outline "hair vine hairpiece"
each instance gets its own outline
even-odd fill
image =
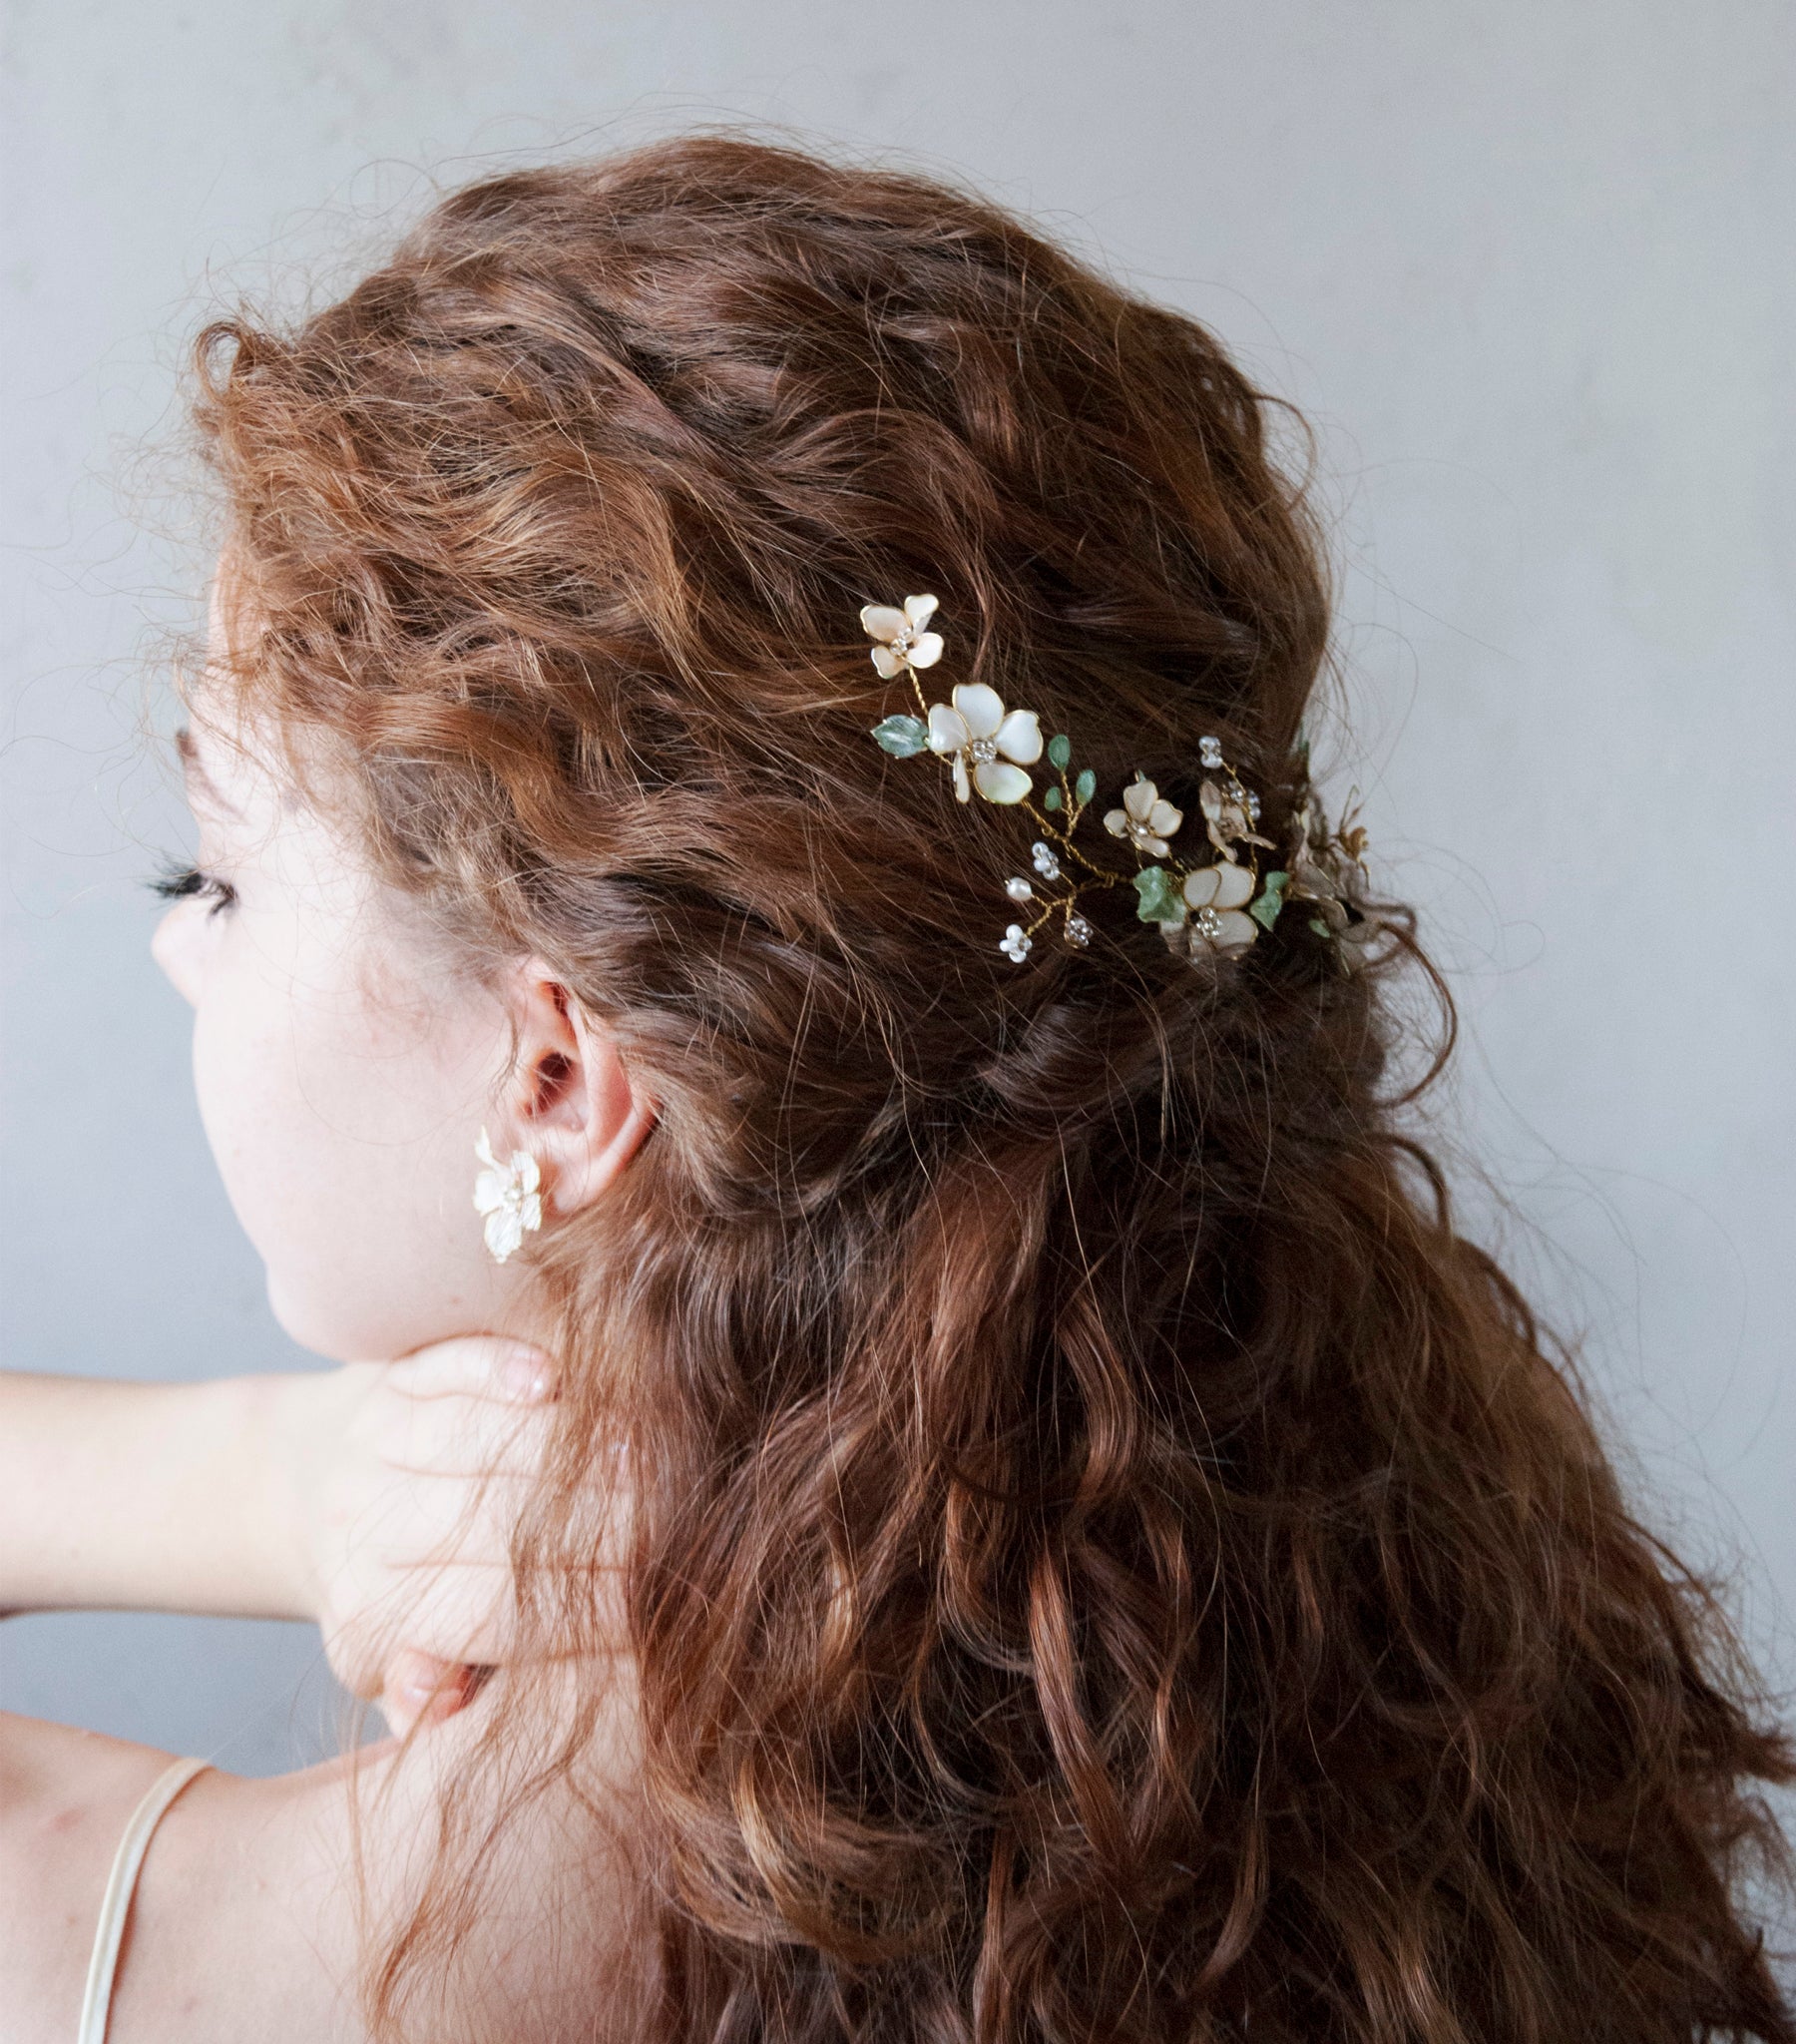
[[[1133,871],[1118,866],[1103,843],[1074,838],[1097,795],[1097,776],[1090,766],[1073,773],[1070,736],[1043,737],[1037,712],[1008,708],[995,690],[981,683],[955,685],[948,703],[928,703],[917,674],[940,660],[945,640],[929,626],[939,606],[936,596],[905,597],[902,607],[867,605],[859,612],[876,670],[887,681],[908,675],[921,717],[900,713],[883,718],[870,735],[894,759],[934,754],[950,766],[956,797],[966,803],[976,790],[987,802],[1020,808],[1041,831],[1031,848],[1034,878],[1012,875],[1004,890],[1018,907],[1036,903],[1027,922],[1011,922],[998,947],[1015,964],[1025,962],[1042,928],[1058,916],[1066,943],[1084,950],[1095,932],[1079,905],[1087,890],[1133,886],[1138,920],[1157,925],[1169,949],[1199,964],[1244,953],[1293,900],[1310,904],[1309,930],[1330,944],[1344,971],[1356,968],[1382,923],[1351,899],[1349,872],[1363,869],[1366,832],[1358,825],[1331,830],[1307,777],[1307,747],[1285,862],[1262,871],[1256,852],[1279,847],[1259,830],[1261,799],[1245,786],[1214,736],[1199,739],[1199,800],[1210,857],[1200,864],[1174,856],[1170,843],[1187,819],[1139,770],[1102,819],[1109,836],[1134,853]],[[1037,801],[1031,772],[1045,755],[1053,776]]]

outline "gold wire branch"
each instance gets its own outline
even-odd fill
[[[1312,904],[1307,927],[1330,942],[1343,969],[1353,969],[1381,924],[1349,898],[1348,868],[1363,870],[1366,831],[1356,822],[1331,832],[1303,772],[1285,862],[1262,871],[1257,851],[1280,848],[1259,832],[1260,804],[1211,734],[1199,738],[1199,809],[1211,857],[1201,863],[1173,853],[1169,840],[1185,828],[1187,816],[1140,771],[1102,820],[1108,833],[1136,854],[1132,873],[1096,860],[1074,837],[1097,797],[1097,777],[1089,766],[1072,773],[1072,740],[1065,732],[1044,741],[1037,712],[1012,709],[985,683],[957,684],[946,703],[930,703],[918,675],[940,659],[945,641],[930,627],[939,603],[934,596],[912,596],[900,606],[867,605],[859,614],[882,678],[907,678],[919,715],[886,717],[870,734],[892,758],[935,756],[951,768],[957,797],[1021,810],[1041,833],[1030,848],[1035,879],[1015,874],[1004,885],[1012,903],[1041,902],[1028,922],[1011,922],[998,947],[1017,964],[1025,962],[1038,932],[1058,914],[1069,945],[1084,950],[1096,932],[1078,908],[1087,890],[1134,887],[1138,920],[1155,924],[1170,949],[1197,962],[1240,955],[1276,924],[1288,897]],[[1045,755],[1055,778],[1038,804],[1032,772]]]

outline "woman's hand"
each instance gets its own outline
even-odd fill
[[[327,1657],[339,1681],[357,1696],[378,1700],[392,1729],[402,1734],[422,1716],[449,1716],[471,1696],[476,1669],[506,1660],[514,1626],[510,1536],[541,1465],[553,1412],[554,1372],[543,1352],[511,1339],[483,1336],[448,1339],[393,1363],[352,1363],[317,1375],[275,1379],[269,1420],[271,1457],[284,1476],[297,1597],[320,1627]]]

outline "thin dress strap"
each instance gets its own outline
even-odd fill
[[[210,1765],[201,1759],[181,1759],[172,1764],[153,1785],[133,1812],[118,1846],[103,1899],[86,1983],[77,2044],[105,2044],[116,1970],[137,1880],[155,1828],[170,1805],[193,1779]]]

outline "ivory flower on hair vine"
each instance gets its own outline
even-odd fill
[[[1307,930],[1329,944],[1342,970],[1354,970],[1383,923],[1352,899],[1351,872],[1364,867],[1365,831],[1358,826],[1331,831],[1307,778],[1307,750],[1300,748],[1298,796],[1283,864],[1262,871],[1256,852],[1278,852],[1277,842],[1260,832],[1261,799],[1244,784],[1213,734],[1198,740],[1198,802],[1204,844],[1196,847],[1186,814],[1139,769],[1102,818],[1108,837],[1134,856],[1133,871],[1118,866],[1103,838],[1075,837],[1097,794],[1097,776],[1090,766],[1072,773],[1072,740],[1064,733],[1044,741],[1037,712],[1009,706],[985,683],[957,684],[946,703],[928,701],[916,672],[940,661],[945,640],[928,626],[939,608],[936,596],[905,597],[902,606],[867,605],[859,613],[878,673],[886,680],[908,677],[919,713],[886,716],[870,734],[888,755],[902,760],[932,754],[948,764],[958,801],[983,800],[1025,812],[1040,832],[1031,846],[1032,877],[1017,873],[1004,882],[1007,900],[1029,918],[1008,923],[996,947],[1017,966],[1026,962],[1043,927],[1057,921],[1066,944],[1084,951],[1096,932],[1080,903],[1092,890],[1133,887],[1138,921],[1157,925],[1168,948],[1197,964],[1240,955],[1274,926],[1288,901],[1308,904]],[[1045,756],[1052,775],[1038,797],[1030,772]]]
[[[1137,770],[1134,780],[1122,792],[1122,807],[1110,810],[1104,818],[1106,827],[1115,836],[1125,837],[1139,850],[1151,857],[1164,858],[1169,854],[1166,839],[1178,830],[1183,820],[1183,812],[1159,796],[1155,783],[1143,777]]]
[[[925,630],[939,602],[934,596],[914,596],[905,599],[902,608],[868,605],[861,610],[861,621],[869,636],[880,642],[872,651],[872,660],[881,676],[889,680],[913,668],[922,669],[933,665],[940,658],[944,644],[941,635]]]

